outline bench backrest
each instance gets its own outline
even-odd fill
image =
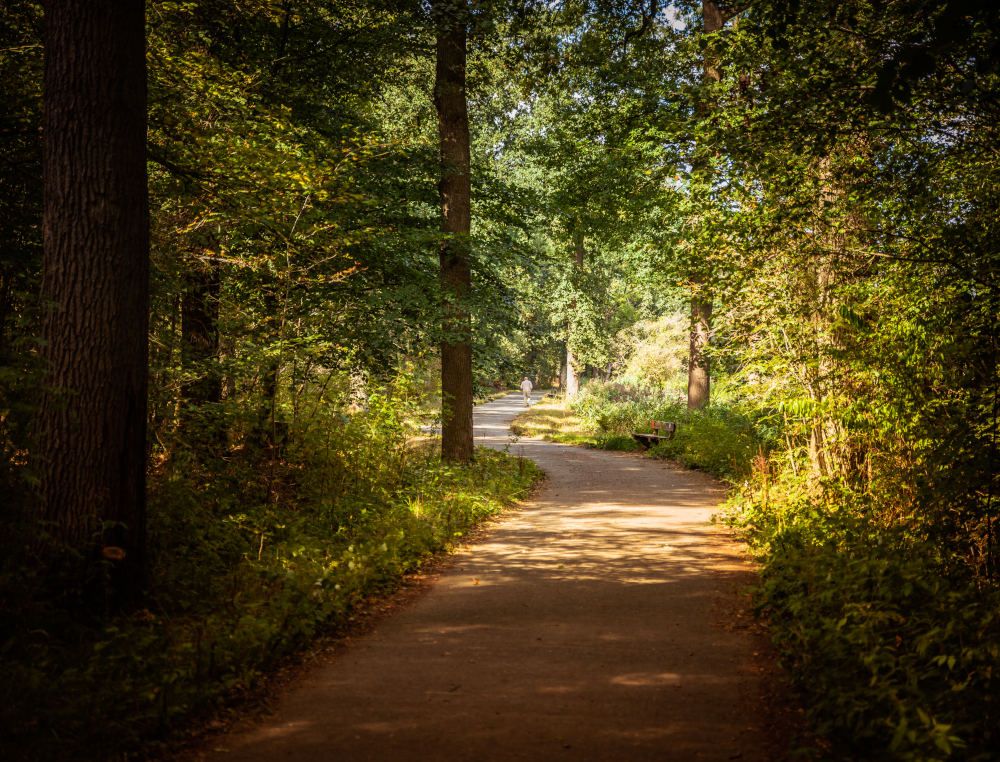
[[[676,429],[676,423],[674,422],[651,420],[650,422],[650,426],[653,431],[659,431],[674,432]]]

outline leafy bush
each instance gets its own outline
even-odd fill
[[[828,484],[821,496],[810,496],[801,479],[786,478],[773,485],[770,502],[761,500],[761,491],[747,491],[732,503],[734,522],[745,529],[752,546],[763,562],[762,581],[757,593],[758,609],[767,617],[775,641],[805,697],[815,728],[831,740],[837,759],[992,760],[1000,753],[997,669],[1000,656],[1000,592],[977,584],[968,575],[956,574],[943,551],[918,522],[908,521],[890,527],[878,520],[865,499]]]
[[[633,451],[639,449],[639,444],[630,436],[610,434],[612,435],[600,435],[594,439],[594,443],[598,449],[613,451]]]
[[[444,465],[431,447],[414,443],[405,398],[392,394],[370,396],[367,410],[350,415],[337,405],[292,428],[282,456],[242,447],[216,463],[179,453],[154,474],[151,492],[152,585],[147,609],[109,621],[65,611],[57,601],[27,594],[17,598],[22,607],[0,630],[0,725],[17,735],[4,741],[5,759],[103,758],[163,736],[182,719],[214,709],[225,698],[253,686],[261,675],[323,630],[342,625],[351,609],[371,594],[391,585],[429,553],[449,546],[472,525],[525,493],[539,474],[532,462],[484,449],[468,469]],[[0,580],[8,604],[15,586],[35,583],[10,577]]]
[[[652,320],[640,321],[619,332],[615,343],[622,348],[623,355],[619,360],[620,371],[618,375],[620,380],[640,385],[666,388],[673,384],[677,385],[678,377],[683,374],[688,353],[690,334],[689,317],[682,313],[674,313]]]
[[[730,407],[716,405],[697,411],[689,412],[676,405],[656,410],[655,417],[660,420],[674,420],[680,422],[673,438],[660,443],[652,449],[653,454],[675,460],[683,465],[706,471],[736,483],[748,474],[753,457],[766,446],[749,417]]]
[[[573,403],[573,409],[581,418],[586,426],[599,435],[627,435],[655,416],[656,410],[664,406],[666,401],[662,394],[647,387],[624,383],[592,381],[585,386],[580,395]]]
[[[670,399],[661,392],[646,387],[620,383],[590,382],[573,405],[574,409],[594,433],[596,445],[605,449],[634,449],[634,445],[625,445],[633,431],[648,431],[650,420],[669,420],[679,423],[674,438],[662,442],[650,450],[653,455],[674,459],[686,466],[703,470],[734,481],[742,479],[749,473],[751,459],[768,445],[760,436],[752,418],[734,406],[720,403],[698,411],[688,411],[684,402]]]

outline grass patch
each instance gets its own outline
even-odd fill
[[[598,434],[595,438],[595,447],[605,450],[612,451],[635,451],[641,449],[639,443],[629,435],[609,434]]]
[[[759,452],[762,445],[749,418],[723,405],[717,405],[702,411],[689,412],[681,403],[664,402],[661,398],[632,393],[620,400],[606,391],[606,386],[592,383],[572,406],[562,399],[544,400],[518,416],[510,428],[518,436],[530,436],[561,443],[586,446],[612,451],[636,451],[641,447],[631,436],[632,431],[648,431],[650,419],[677,421],[678,429],[674,438],[660,443],[649,451],[650,456],[671,459],[687,467],[705,471],[736,483],[747,475],[752,458]]]
[[[705,471],[734,483],[741,481],[749,472],[751,459],[767,445],[759,435],[750,416],[731,404],[717,402],[703,410],[689,411],[682,400],[667,398],[662,392],[615,383],[591,382],[572,406],[582,430],[590,433],[594,446],[610,450],[632,450],[640,448],[631,437],[632,432],[649,432],[651,419],[677,422],[677,431],[672,439],[661,441],[648,452],[651,456],[671,459],[687,467]]]
[[[512,422],[511,431],[518,436],[536,437],[549,441],[576,445],[597,446],[597,439],[593,432],[589,430],[583,419],[560,398],[547,398],[528,408]]]

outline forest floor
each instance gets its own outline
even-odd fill
[[[518,393],[476,408],[476,444],[510,450],[537,461],[549,478],[527,504],[491,525],[438,570],[436,579],[345,645],[329,651],[279,690],[266,717],[248,718],[227,733],[210,738],[196,757],[203,760],[609,760],[776,760],[785,756],[796,721],[773,657],[753,619],[745,591],[755,573],[737,542],[710,518],[724,496],[724,487],[708,476],[634,454],[605,452],[510,436],[509,424],[524,408]]]

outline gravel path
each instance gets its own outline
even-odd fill
[[[531,440],[510,440],[508,424],[523,408],[518,394],[476,408],[477,444],[504,447],[537,461],[549,478],[531,502],[507,516],[456,557],[430,590],[285,688],[272,715],[251,726],[211,740],[203,758],[214,760],[372,760],[383,761],[592,760],[772,760],[778,757],[766,685],[773,668],[748,624],[750,617],[739,591],[752,580],[752,570],[725,531],[707,523],[725,492],[713,478],[633,454],[611,453]]]

